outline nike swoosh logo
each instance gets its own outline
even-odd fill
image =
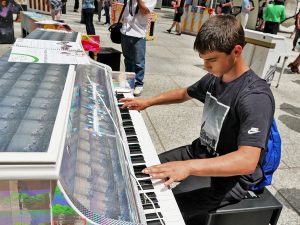
[[[249,134],[259,133],[261,131],[255,131],[249,130],[248,133]]]

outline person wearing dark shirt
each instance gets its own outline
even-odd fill
[[[194,98],[204,103],[200,133],[199,137],[190,144],[163,153],[159,155],[162,164],[145,168],[142,172],[150,175],[155,179],[163,179],[167,187],[174,182],[181,182],[178,186],[187,184],[187,178],[191,176],[210,177],[210,187],[200,187],[196,189],[174,193],[177,202],[184,219],[187,225],[193,225],[206,224],[207,217],[209,212],[225,205],[237,202],[243,199],[250,188],[262,180],[263,174],[259,163],[264,157],[271,125],[274,115],[275,105],[272,93],[266,81],[257,76],[244,61],[242,53],[245,42],[244,31],[239,21],[231,15],[217,15],[207,20],[201,27],[194,43],[194,48],[203,60],[205,68],[209,73],[190,87],[171,90],[154,97],[144,98],[124,98],[120,100],[124,103],[123,107],[127,107],[131,110],[142,110],[154,105],[181,103]]]
[[[170,29],[167,30],[168,33],[171,33],[171,31],[176,25],[176,31],[177,31],[176,35],[181,35],[181,18],[183,14],[185,6],[185,0],[178,0],[178,1],[173,3],[175,3],[175,13],[172,25],[171,25]]]
[[[232,6],[233,5],[232,0],[221,0],[222,14],[231,14],[231,10]]]

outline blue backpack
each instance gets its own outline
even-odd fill
[[[252,187],[253,192],[254,191],[259,191],[264,189],[264,187],[270,185],[272,181],[272,177],[274,172],[278,167],[280,162],[281,154],[281,140],[279,132],[276,125],[275,119],[273,119],[268,140],[268,148],[262,163],[261,166],[263,173],[264,177],[263,177],[262,181]]]

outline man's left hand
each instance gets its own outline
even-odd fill
[[[168,186],[172,184],[173,182],[177,181],[181,181],[185,179],[189,176],[190,176],[189,170],[187,165],[188,161],[171,161],[173,162],[169,162],[158,165],[152,166],[146,168],[142,171],[143,173],[151,175],[152,178],[165,180],[165,185]]]

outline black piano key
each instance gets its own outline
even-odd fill
[[[134,172],[135,173],[141,173],[144,168],[146,168],[146,167],[145,163],[144,165],[137,165],[133,166]]]
[[[127,137],[128,144],[129,143],[138,143],[138,138],[135,136],[131,136]]]
[[[140,196],[142,204],[151,204],[150,200],[154,203],[158,203],[158,201],[156,197],[149,198],[151,199],[149,200],[146,196],[142,195]]]
[[[142,154],[141,147],[137,144],[130,144],[128,145],[129,147],[130,153],[133,154]]]
[[[125,114],[121,114],[122,121],[123,120],[131,120],[131,117],[129,113],[123,113]]]
[[[133,127],[133,125],[132,121],[123,121],[123,127]]]
[[[122,108],[120,107],[119,109],[122,115],[124,113],[129,113],[129,109],[127,108]]]
[[[145,161],[143,155],[133,155],[132,157],[131,155],[131,160],[133,164],[141,163],[145,163]]]
[[[140,185],[138,185],[138,189],[141,190],[141,186],[143,190],[154,190],[154,188],[150,179],[148,180],[140,180],[138,181]]]
[[[156,198],[157,197],[155,193],[156,192],[149,192],[145,193],[140,193],[140,197],[141,199],[143,195],[144,198],[146,194],[150,199],[152,198]]]
[[[157,213],[151,213],[144,215],[146,216],[146,220],[151,220],[161,218],[163,218],[162,214],[159,212]]]
[[[136,178],[150,178],[150,175],[142,173],[143,172],[138,172],[140,173],[135,173]]]
[[[165,222],[162,220],[156,219],[158,220],[147,221],[147,225],[165,225]]]
[[[145,210],[150,209],[154,209],[152,204],[150,203],[148,204],[142,204],[143,209]],[[158,203],[154,203],[154,207],[157,209],[160,208],[159,204]]]
[[[116,96],[117,100],[118,100],[125,97],[124,94],[117,93]]]
[[[126,135],[129,135],[127,136],[132,135],[136,135],[135,129],[132,127],[126,127],[128,128],[124,128]]]

